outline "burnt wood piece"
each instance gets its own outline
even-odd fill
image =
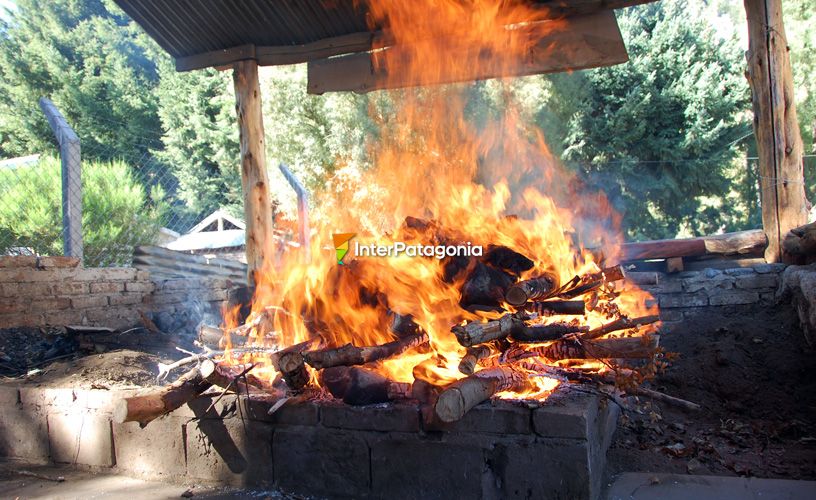
[[[612,358],[629,359],[650,359],[656,354],[659,341],[659,335],[649,335],[641,337],[615,338],[579,341],[575,340],[563,340],[554,342],[549,345],[528,349],[525,355],[535,355],[542,356],[551,360],[572,359],[608,359]]]
[[[488,399],[497,393],[506,390],[522,390],[527,384],[527,377],[524,372],[510,366],[503,366],[479,371],[446,387],[439,395],[434,407],[434,413],[443,422],[454,422],[459,420],[474,406]]]
[[[316,369],[323,369],[336,366],[360,365],[398,355],[408,350],[429,343],[428,334],[420,333],[415,335],[405,337],[382,345],[374,346],[359,347],[349,344],[337,348],[317,350],[304,353],[303,357],[308,364]]]
[[[604,284],[624,279],[625,275],[622,266],[618,265],[603,269],[599,272],[590,274],[578,279],[578,285],[557,291],[557,296],[563,298],[572,298],[577,297],[601,288]],[[577,277],[570,281],[574,283]]]
[[[500,246],[490,245],[482,260],[486,263],[494,267],[519,277],[522,272],[530,270],[534,267],[534,262],[525,256],[505,246]]]
[[[250,321],[231,329],[227,330],[227,335],[235,335],[245,337],[249,335],[254,330],[259,338],[262,338],[274,330],[274,318],[279,309],[275,307],[268,307],[257,313]]]
[[[503,299],[509,304],[518,307],[522,306],[528,302],[540,301],[549,297],[559,286],[558,278],[555,274],[547,273],[531,279],[521,281],[514,284],[507,288]]]
[[[541,316],[560,315],[581,315],[585,314],[585,302],[582,300],[549,300],[541,302],[533,302],[525,305],[524,310],[531,313],[535,313]]]
[[[629,319],[630,318],[620,318],[602,326],[589,331],[589,332],[582,336],[581,339],[595,339],[612,332],[632,328],[636,328],[641,326],[658,322],[660,319],[658,315],[650,315],[647,316]]]
[[[304,357],[302,353],[298,352],[288,352],[281,355],[277,361],[280,373],[284,381],[290,389],[297,391],[303,389],[309,382],[309,375],[304,362]]]
[[[347,404],[358,405],[376,404],[409,397],[411,392],[411,384],[396,382],[372,370],[360,367],[338,366],[323,370],[320,376],[324,385],[334,397],[341,399]]]
[[[176,409],[198,396],[212,385],[204,379],[197,365],[172,383],[146,394],[129,397],[118,400],[115,405],[113,413],[113,418],[116,423],[121,423],[133,421],[139,422],[141,426],[146,426],[151,421]]]
[[[420,331],[420,327],[414,320],[412,314],[405,315],[397,313],[393,313],[390,329],[391,332],[399,338],[418,334]]]
[[[479,361],[489,356],[493,351],[489,345],[481,345],[467,348],[466,354],[461,360],[458,366],[458,370],[465,375],[470,375],[474,373]]]
[[[455,326],[451,329],[460,344],[465,347],[470,347],[492,341],[506,338],[515,330],[524,328],[524,322],[509,313],[499,319],[486,322],[480,322],[476,321],[468,323],[464,326],[460,325]]]
[[[582,333],[590,332],[587,326],[574,325],[563,323],[553,323],[555,324],[526,326],[523,328],[517,328],[512,331],[510,336],[514,341],[523,343],[530,342],[539,342],[557,340],[569,334]]]
[[[505,291],[515,282],[515,277],[507,272],[497,269],[477,261],[467,275],[463,283],[461,290],[460,306],[466,309],[470,306],[477,305],[489,308],[500,307],[502,302],[505,298]]]

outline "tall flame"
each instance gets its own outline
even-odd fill
[[[614,258],[620,238],[616,229],[619,219],[601,193],[581,193],[580,183],[554,159],[542,136],[522,114],[508,80],[502,82],[504,113],[477,123],[467,117],[470,83],[420,87],[389,91],[393,112],[375,119],[380,127],[377,139],[367,146],[375,167],[356,178],[343,177],[344,168],[331,183],[331,191],[319,196],[310,262],[306,264],[298,252],[284,252],[281,262],[269,262],[256,277],[257,287],[253,303],[254,316],[267,306],[279,306],[273,320],[280,347],[292,345],[319,334],[328,345],[375,345],[391,341],[389,311],[410,316],[431,338],[431,352],[405,355],[384,362],[377,368],[398,381],[413,381],[413,368],[432,355],[439,360],[429,376],[447,382],[463,376],[455,369],[464,351],[451,333],[452,325],[486,316],[465,311],[459,306],[461,277],[446,281],[443,260],[419,257],[354,257],[351,251],[342,266],[336,263],[332,233],[356,233],[358,242],[425,244],[444,240],[506,246],[532,259],[536,266],[522,277],[554,272],[564,283],[579,274],[600,270],[594,253],[584,249],[578,238],[603,247],[603,255]],[[369,2],[371,21],[385,31],[389,46],[376,48],[371,58],[386,88],[424,83],[463,81],[480,68],[481,74],[510,75],[532,45],[561,27],[558,21],[544,21],[545,13],[514,0],[378,0]],[[622,313],[634,316],[649,312],[646,293],[629,289],[619,303]],[[609,320],[597,309],[578,319],[594,328]],[[418,229],[403,224],[407,215],[434,221],[431,228]],[[555,385],[548,381],[537,383],[538,394],[546,394]]]

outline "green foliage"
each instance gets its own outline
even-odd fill
[[[161,79],[157,91],[159,103],[159,115],[165,132],[162,140],[164,148],[153,151],[156,157],[169,167],[179,184],[166,186],[175,193],[180,202],[174,208],[178,216],[185,222],[196,222],[202,217],[221,207],[242,207],[240,168],[240,155],[231,79],[228,72],[221,72],[211,69],[182,73],[176,72],[171,61],[160,61],[159,68]],[[178,229],[184,230],[188,228],[181,224]]]
[[[741,71],[741,56],[734,40],[722,40],[686,2],[666,0],[659,3],[621,11],[619,22],[631,59],[625,64],[552,77],[555,104],[550,115],[541,115],[541,121],[552,129],[553,121],[563,123],[559,137],[564,159],[579,168],[589,184],[604,189],[623,215],[629,235],[635,239],[673,237],[682,230],[697,234],[714,232],[730,225],[729,204],[712,202],[705,197],[728,198],[730,185],[727,169],[736,157],[735,143],[751,129],[746,117],[739,113],[748,107],[748,88]]]
[[[55,141],[36,103],[41,96],[49,96],[58,106],[82,139],[84,154],[89,157],[111,159],[123,154],[148,152],[150,138],[160,130],[156,109],[157,100],[152,90],[159,80],[154,61],[166,58],[148,36],[109,0],[19,0],[12,14],[0,24],[0,156],[14,156],[50,150]]]
[[[149,202],[144,189],[134,178],[128,165],[120,161],[103,162],[89,161],[83,163],[83,230],[85,261],[86,267],[130,264],[133,246],[153,243],[161,225],[158,216],[162,208],[161,193],[154,193]],[[61,167],[59,159],[45,156],[37,164],[0,171],[0,242],[16,246],[33,248],[37,253],[45,255],[62,255]],[[6,248],[1,248],[0,253],[5,253]]]

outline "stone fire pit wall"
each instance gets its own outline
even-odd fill
[[[355,407],[331,402],[287,404],[271,416],[267,413],[273,402],[226,396],[207,413],[213,398],[202,397],[141,429],[137,423],[116,424],[111,421],[112,402],[126,392],[0,385],[0,455],[30,462],[73,464],[82,468],[112,470],[133,476],[179,482],[274,487],[299,494],[338,498],[536,498],[594,499],[599,496],[606,452],[614,432],[619,411],[616,405],[590,394],[575,391],[554,395],[543,407],[533,409],[502,402],[477,406],[457,423],[444,426],[428,423],[430,408],[408,403]]]
[[[103,326],[118,329],[130,328],[141,323],[139,312],[151,316],[163,331],[173,332],[185,325],[191,332],[206,314],[217,318],[233,284],[224,279],[152,279],[150,273],[132,268],[81,268],[76,259],[65,257],[16,257],[0,257],[0,328],[30,326],[73,325]]]

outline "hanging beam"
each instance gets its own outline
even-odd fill
[[[265,259],[269,253],[273,239],[271,206],[269,195],[265,153],[265,144],[262,111],[262,103],[258,77],[258,66],[256,61],[248,60],[235,63],[233,71],[237,118],[239,129],[242,187],[244,199],[244,209],[246,225],[246,253],[248,269],[248,283],[254,284],[255,272],[262,269]]]
[[[790,58],[784,29],[781,0],[744,0],[748,24],[749,42],[747,75],[752,91],[754,118],[754,129],[758,151],[763,228],[768,236],[768,246],[764,256],[769,263],[788,259],[782,252],[781,240],[788,231],[807,222],[807,214],[802,162],[803,146],[796,116]]]

